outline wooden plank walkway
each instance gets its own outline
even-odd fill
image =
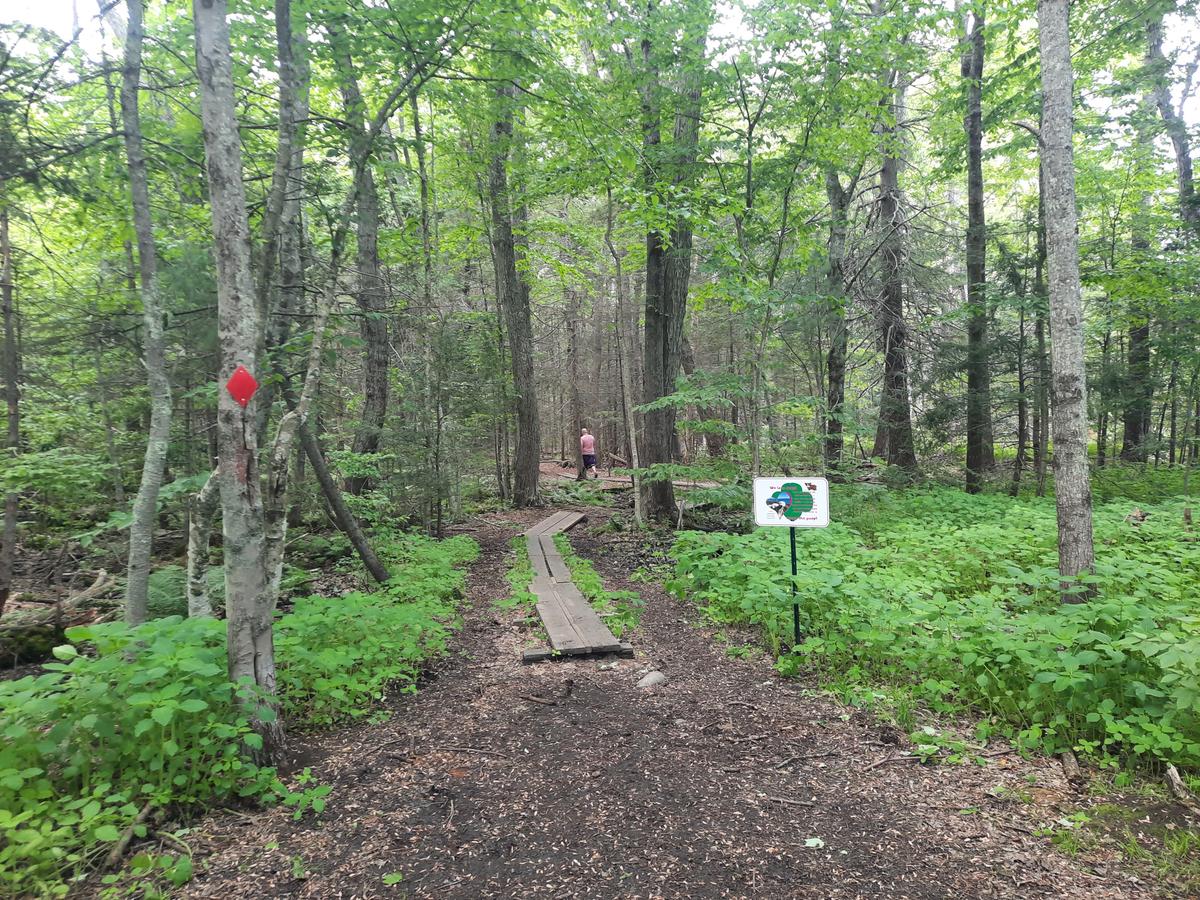
[[[547,631],[550,647],[524,651],[523,662],[541,661],[556,656],[580,656],[610,653],[632,654],[632,647],[619,641],[606,626],[571,580],[571,573],[554,542],[554,535],[564,532],[586,518],[583,513],[560,510],[524,533],[534,576],[529,589],[537,598],[537,610]]]

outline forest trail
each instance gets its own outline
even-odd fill
[[[806,692],[803,682],[781,680],[763,661],[733,659],[692,619],[693,611],[648,582],[629,583],[630,571],[652,560],[653,549],[594,531],[603,514],[571,533],[576,552],[591,559],[610,589],[637,589],[646,602],[633,660],[573,660],[521,665],[523,610],[500,611],[493,602],[505,596],[511,539],[547,513],[510,513],[472,530],[484,550],[471,571],[464,626],[452,652],[416,695],[394,698],[390,720],[317,737],[300,749],[317,782],[334,785],[325,814],[298,822],[282,807],[254,815],[220,812],[198,822],[187,839],[196,855],[196,876],[184,895],[192,897],[821,897],[1054,897],[1089,898],[1154,896],[1113,862],[1101,867],[1063,856],[1033,830],[1066,814],[1072,794],[1056,764],[991,753],[986,766],[920,766],[902,758],[901,735],[871,717]],[[635,686],[649,669],[664,671],[670,681],[651,690]]]

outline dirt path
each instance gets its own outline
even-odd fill
[[[921,767],[898,759],[897,735],[868,717],[806,693],[803,685],[776,678],[766,663],[734,660],[689,621],[690,609],[643,583],[633,585],[647,603],[633,660],[518,664],[521,612],[498,614],[491,601],[504,596],[509,537],[528,526],[514,517],[513,526],[477,532],[485,550],[473,570],[465,625],[453,654],[415,697],[396,698],[390,721],[322,737],[307,749],[314,777],[335,787],[322,818],[295,824],[288,810],[271,810],[252,818],[223,813],[199,822],[189,841],[198,856],[191,897],[798,897],[833,898],[876,897],[1145,897],[1153,894],[1114,865],[1084,867],[1033,835],[1033,822],[1053,821],[1070,791],[1055,765],[995,755],[987,765]],[[628,544],[609,544],[584,527],[571,534],[578,552],[592,558],[610,587],[626,587]],[[647,691],[634,685],[650,667],[665,672],[669,683]]]

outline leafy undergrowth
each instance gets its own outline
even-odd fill
[[[72,629],[43,674],[0,683],[0,827],[0,892],[18,896],[65,895],[72,881],[100,862],[142,811],[179,811],[243,797],[285,803],[300,812],[322,809],[327,788],[288,790],[272,769],[255,765],[248,753],[262,745],[243,712],[238,693],[248,689],[230,683],[226,674],[225,623],[212,619],[182,619],[173,615],[133,628],[117,622]],[[477,545],[464,538],[440,542],[392,534],[380,549],[396,577],[376,592],[297,601],[293,612],[277,618],[275,636],[280,704],[290,730],[323,727],[364,716],[391,688],[412,691],[423,662],[444,652],[465,577],[460,568],[476,556]],[[136,837],[146,836],[153,813],[133,828]],[[184,877],[173,863],[166,876]]]
[[[755,627],[784,674],[810,672],[851,700],[885,686],[905,704],[921,704],[937,712],[981,713],[980,738],[998,732],[1025,746],[1055,752],[1070,748],[1110,767],[1159,761],[1195,768],[1200,765],[1200,579],[1200,535],[1184,525],[1185,500],[1178,498],[1142,506],[1140,525],[1129,500],[1114,500],[1095,509],[1096,574],[1088,579],[1096,594],[1087,603],[1059,603],[1054,500],[1014,499],[999,495],[969,496],[951,488],[893,492],[837,488],[832,527],[798,534],[799,572],[796,582],[804,640],[793,652],[787,533],[771,527],[748,535],[682,533],[672,551],[676,564],[669,588],[697,603],[714,623]]]
[[[494,605],[507,610],[522,606],[532,608],[536,605],[536,597],[529,589],[534,577],[532,566],[528,553],[527,541],[524,535],[519,535],[510,542],[514,552],[513,561],[506,574],[506,580],[510,587],[509,597],[497,599]]]
[[[628,591],[608,591],[604,588],[603,581],[589,560],[575,554],[565,533],[561,533],[554,536],[556,546],[571,573],[572,581],[601,617],[615,637],[620,638],[638,625],[644,604],[636,592]]]

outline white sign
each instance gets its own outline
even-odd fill
[[[826,478],[810,476],[778,476],[754,479],[753,490],[754,518],[758,526],[806,527],[827,527],[830,521],[829,510],[829,486]]]

